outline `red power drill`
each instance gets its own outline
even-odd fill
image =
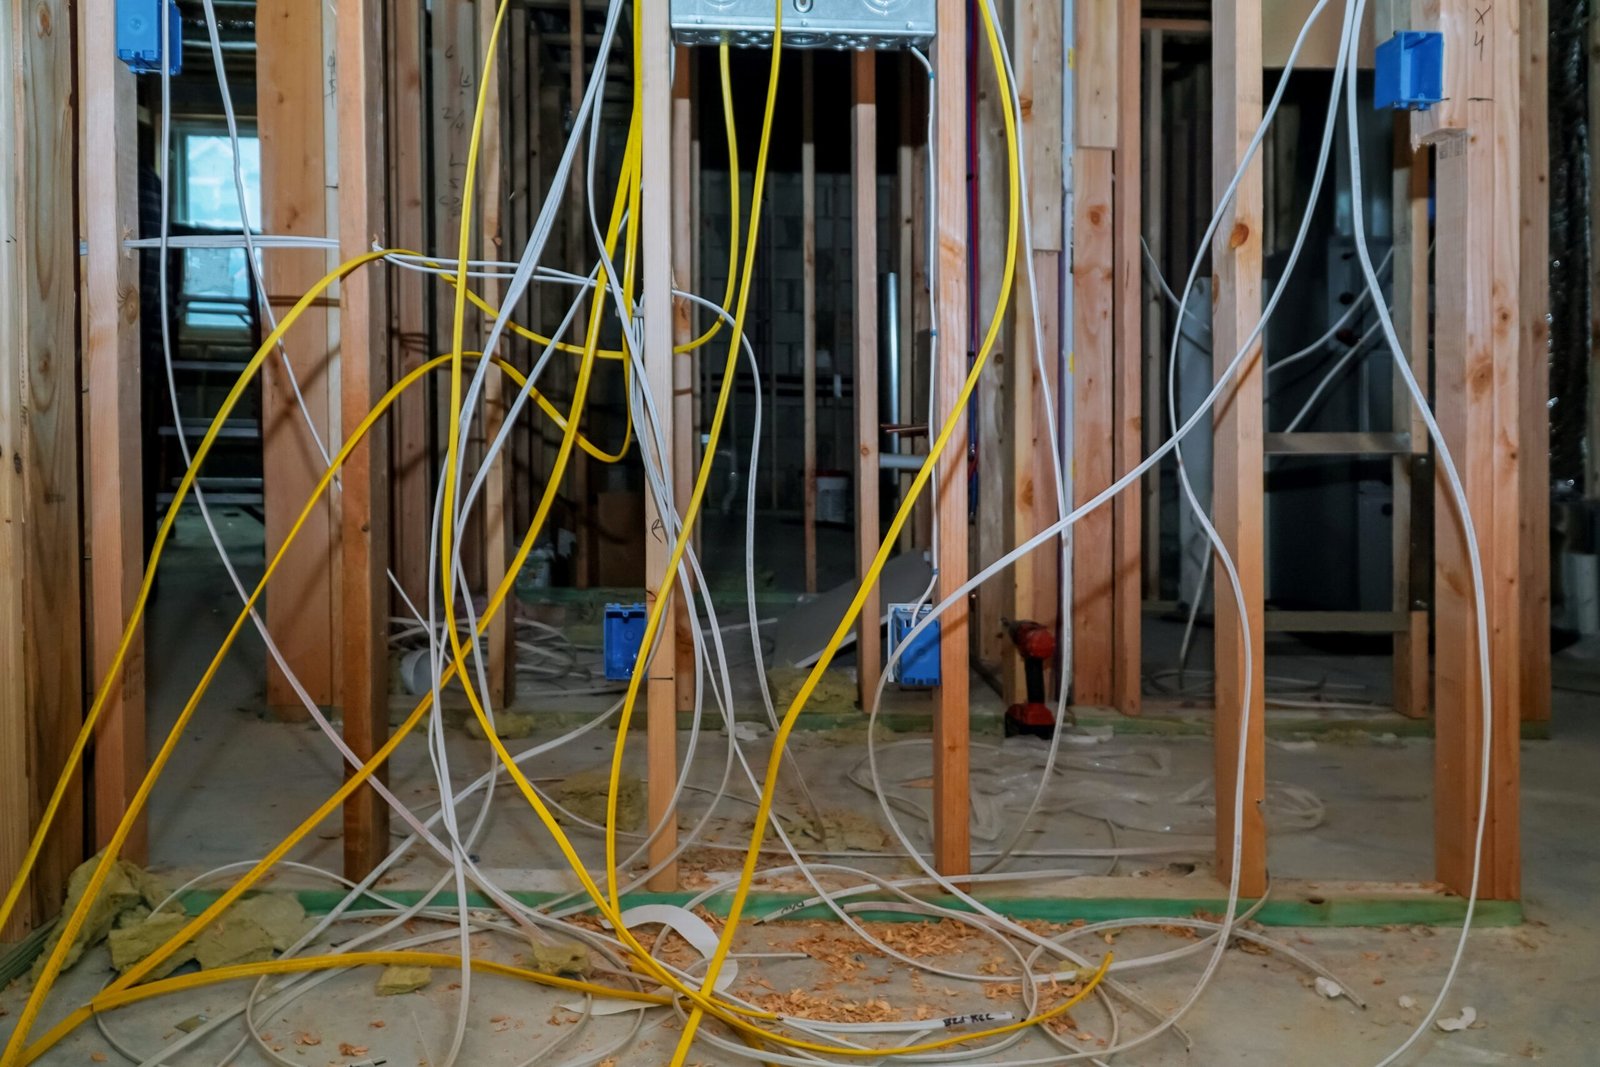
[[[1026,703],[1014,704],[1007,709],[1004,721],[1004,736],[1030,735],[1046,739],[1052,738],[1057,725],[1053,714],[1046,702],[1044,679],[1045,665],[1054,659],[1057,643],[1052,631],[1036,622],[1023,620],[1007,623],[1009,634],[1024,662],[1026,683]]]

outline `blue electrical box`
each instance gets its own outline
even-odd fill
[[[1377,46],[1375,53],[1375,78],[1374,101],[1376,107],[1416,110],[1426,110],[1443,99],[1444,44],[1442,34],[1436,32],[1398,31],[1391,39]]]
[[[168,27],[167,32],[172,54],[167,73],[175,76],[182,71],[182,33],[181,18],[176,0],[116,0],[116,40],[117,58],[123,62],[136,74],[160,73],[162,66],[162,18],[164,9]]]
[[[915,687],[937,687],[941,682],[940,643],[940,625],[936,619],[914,638],[906,648],[895,665],[893,680],[902,686]],[[923,605],[913,618],[912,605],[906,604],[889,604],[888,653],[892,657],[897,648],[905,643],[907,635],[916,623],[931,613],[932,605]]]
[[[605,678],[614,681],[625,681],[631,679],[643,640],[647,619],[645,605],[641,603],[629,604],[610,603],[605,605],[603,624],[603,657]]]

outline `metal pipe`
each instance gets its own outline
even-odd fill
[[[879,392],[881,421],[889,425],[900,424],[901,360],[900,314],[897,273],[889,272],[882,276],[881,286],[882,300],[880,306],[883,320],[881,328],[883,341],[881,348],[880,388]],[[898,435],[890,435],[890,447],[894,452],[899,450]]]
[[[908,471],[918,471],[927,459],[926,455],[906,454],[899,454],[887,452],[880,452],[880,467],[885,470]],[[889,435],[894,438],[899,435]]]

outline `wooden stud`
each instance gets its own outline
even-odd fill
[[[973,397],[977,422],[977,502],[973,508],[973,565],[984,566],[1003,555],[1013,545],[1014,512],[1022,506],[1017,479],[1012,373],[1017,332],[1032,329],[1021,301],[1014,301],[1010,335],[1002,334],[991,357],[992,370],[981,377]],[[1009,221],[1008,156],[998,78],[987,45],[975,49],[976,79],[971,106],[974,115],[971,201],[977,216],[970,220],[969,275],[974,281],[973,308],[982,323],[993,312],[1000,294]],[[1017,660],[1003,620],[1016,614],[1014,589],[1010,581],[992,581],[973,594],[972,651],[978,671],[1004,692],[1006,667]],[[1020,240],[1016,276],[1025,275]]]
[[[257,54],[261,91],[258,95],[257,129],[260,140],[263,222],[266,232],[320,238],[329,235],[325,165],[326,88],[323,43],[323,10],[289,0],[262,0],[256,15]],[[289,361],[319,435],[332,451],[337,440],[330,335],[334,325],[330,308],[308,307],[278,352],[271,355],[262,369],[263,504],[267,554],[278,551],[326,466],[311,436],[284,363]],[[338,553],[336,496],[330,493],[309,515],[275,575],[265,609],[266,622],[287,663],[313,700],[324,705],[340,702],[333,568]],[[328,252],[311,248],[268,252],[262,265],[270,303],[280,317],[331,268]],[[301,721],[308,717],[283,671],[269,658],[267,669],[267,703],[283,719]]]
[[[1141,50],[1140,29],[1132,18],[1122,18],[1118,27],[1118,141],[1115,158],[1113,226],[1114,232],[1115,368],[1112,450],[1114,474],[1119,477],[1142,461],[1145,392],[1143,387],[1141,209]],[[1142,703],[1142,501],[1138,489],[1129,487],[1113,500],[1114,531],[1112,589],[1114,631],[1112,638],[1112,705],[1125,714],[1139,714]]]
[[[1259,339],[1240,366],[1231,389],[1224,392],[1214,413],[1213,522],[1237,568],[1244,594],[1246,618],[1241,620],[1226,574],[1218,573],[1215,588],[1215,699],[1216,871],[1224,881],[1233,876],[1232,844],[1236,825],[1243,837],[1238,874],[1241,895],[1254,898],[1266,890],[1265,831],[1261,807],[1264,794],[1264,565],[1263,350]],[[1213,6],[1213,189],[1227,187],[1262,116],[1261,5],[1250,0],[1218,0]],[[1232,361],[1262,312],[1262,165],[1258,156],[1246,170],[1213,244],[1213,365],[1219,375]],[[1240,774],[1244,780],[1242,824],[1235,823],[1235,793]],[[1246,676],[1246,647],[1240,626],[1248,621],[1250,668]],[[1249,709],[1243,705],[1246,686],[1249,690]]]
[[[1078,148],[1115,149],[1119,134],[1119,84],[1116,73],[1119,57],[1119,0],[1077,0],[1076,7],[1074,62],[1075,143]]]
[[[576,583],[579,588],[587,588],[595,579],[598,566],[597,529],[591,517],[590,471],[587,454],[577,450],[570,458],[574,532],[576,537],[574,556]],[[585,275],[594,258],[590,250],[591,233],[585,213],[587,194],[584,182],[586,142],[574,156],[568,179],[567,204],[567,229],[569,270]],[[587,62],[584,28],[585,18],[583,0],[568,0],[569,40],[568,114],[575,117],[580,109],[584,92],[584,74]],[[569,397],[575,380],[574,364],[562,360],[562,377]]]
[[[910,299],[911,330],[905,343],[914,357],[908,359],[902,379],[902,409],[909,421],[926,421],[927,400],[935,388],[933,380],[919,381],[918,370],[931,346],[935,319],[935,304],[929,270],[933,255],[929,242],[936,243],[937,218],[930,219],[930,181],[936,181],[929,168],[929,154],[933,147],[924,139],[914,143],[912,154],[911,197],[914,217],[917,221],[912,230],[912,247]],[[934,507],[932,495],[926,492],[915,505],[911,520],[907,525],[911,528],[910,547],[926,549],[930,546]],[[931,434],[936,431],[930,427],[928,434],[913,439],[907,451],[926,455]],[[927,80],[924,92],[929,109],[937,106],[932,80]]]
[[[964,67],[968,44],[960,32],[941,33],[935,43],[937,171],[937,293],[934,306],[941,355],[932,388],[937,425],[952,412],[967,373],[965,354],[968,335],[967,210],[966,188],[967,146]],[[936,695],[933,737],[934,862],[941,874],[956,875],[970,872],[969,725],[969,611],[966,602],[954,603],[941,618],[941,685]],[[965,421],[959,418],[936,469],[939,548],[936,560],[941,597],[964,583],[968,575],[968,438]],[[939,25],[959,28],[964,22],[966,5],[960,0],[938,0]]]
[[[878,403],[877,184],[876,55],[863,51],[852,57],[851,172],[853,239],[853,351],[855,362],[852,382],[855,406],[857,455],[855,485],[858,573],[864,575],[880,544],[882,534],[879,516],[880,452],[880,424]],[[859,694],[862,707],[867,708],[876,691],[883,664],[880,591],[875,585],[863,605],[858,626],[857,647]],[[843,216],[843,207],[835,200],[836,217]]]
[[[1514,5],[1497,5],[1485,12],[1474,49],[1456,52],[1469,96],[1461,111],[1466,130],[1435,135],[1437,207],[1435,378],[1439,424],[1457,465],[1475,525],[1486,587],[1491,670],[1488,800],[1479,888],[1483,899],[1515,899],[1520,893],[1518,802],[1522,638],[1520,597],[1522,516],[1521,349],[1519,264],[1521,240],[1518,13]],[[1474,604],[1461,515],[1439,478],[1435,509],[1435,851],[1438,880],[1453,892],[1466,893],[1472,879],[1484,731]]]
[[[506,47],[502,38],[495,67],[484,94],[483,118],[476,184],[481,257],[503,259],[505,213],[503,87],[506,81]],[[485,592],[496,590],[505,578],[512,552],[510,522],[511,466],[509,453],[503,451],[495,459],[484,485],[481,505]],[[515,692],[514,600],[491,621],[486,633],[488,696],[493,708],[504,709]],[[483,430],[485,446],[498,435],[511,401],[508,377],[491,372],[485,380]],[[476,3],[479,70],[489,61],[490,46],[498,5],[488,2]],[[485,279],[475,282],[489,306],[499,308],[501,293],[499,281]],[[497,345],[502,356],[509,352],[508,332]]]
[[[1521,440],[1518,454],[1523,464],[1519,477],[1522,497],[1520,596],[1522,649],[1518,659],[1522,721],[1549,721],[1551,704],[1550,593],[1549,394],[1550,310],[1548,80],[1548,0],[1522,0],[1519,32],[1521,99],[1519,145],[1521,213],[1520,220],[1520,338]]]
[[[1419,611],[1411,585],[1414,530],[1413,501],[1413,467],[1429,452],[1426,427],[1398,373],[1394,384],[1394,428],[1409,432],[1413,452],[1393,459],[1394,610],[1407,613],[1407,628],[1394,637],[1392,702],[1397,712],[1411,718],[1426,718],[1430,707],[1429,617],[1425,608]],[[1393,229],[1395,254],[1393,260],[1394,326],[1406,349],[1412,371],[1424,388],[1430,377],[1429,326],[1429,152],[1411,147],[1407,123],[1397,120],[1394,141]]]
[[[1163,246],[1165,157],[1164,124],[1164,30],[1145,29],[1146,53],[1143,65],[1143,136],[1142,231],[1154,256],[1159,260]],[[1153,434],[1160,433],[1164,425],[1159,382],[1163,381],[1165,299],[1158,286],[1147,286],[1144,295],[1145,399],[1144,427]],[[1160,471],[1151,471],[1141,483],[1144,500],[1143,592],[1146,599],[1157,599],[1160,594],[1161,484]]]
[[[76,154],[71,7],[62,0],[11,1],[0,6],[0,46],[8,72],[0,92],[0,137],[9,157],[0,183],[0,401],[0,587],[6,590],[0,610],[0,875],[10,887],[83,720],[82,635],[77,608],[81,601],[81,566],[76,296],[79,269],[72,176]],[[15,940],[59,909],[69,873],[83,857],[82,796],[81,789],[70,790],[34,871],[30,894],[23,896],[0,940]],[[122,255],[119,238],[111,235],[101,253],[113,273]],[[107,111],[93,122],[115,121],[119,109],[100,96],[91,102]],[[114,209],[117,173],[98,183]],[[111,780],[121,782],[120,753],[111,750]],[[114,540],[120,531],[115,524],[102,530]]]
[[[1063,116],[1063,26],[1059,13],[1044,5],[1022,5],[1015,9],[1013,41],[1018,97],[1027,103],[1019,119],[1025,143],[1034,248],[1033,267],[1044,352],[1042,377],[1035,347],[1035,333],[1027,309],[1036,298],[1029,290],[1027,269],[1019,262],[1013,339],[1009,361],[1011,438],[1014,504],[1007,536],[1012,545],[1025,540],[1059,518],[1055,489],[1056,467],[1051,455],[1061,447],[1051,436],[1044,408],[1046,397],[1054,404],[1060,392],[1060,275],[1064,242],[1062,207],[1062,155],[1059,135]],[[1013,618],[1035,621],[1055,631],[1061,620],[1060,591],[1061,541],[1020,558],[1011,573]],[[1003,680],[1005,701],[1016,704],[1025,698],[1024,662],[1008,650]]]
[[[913,370],[918,352],[917,307],[923,297],[916,285],[917,234],[926,227],[925,215],[918,210],[916,195],[919,174],[916,152],[924,133],[914,106],[927,79],[924,73],[907,54],[900,61],[900,106],[896,185],[898,219],[895,260],[898,275],[900,384],[899,407],[902,423],[913,422],[915,387]],[[912,521],[903,526],[898,547],[903,552],[912,549],[916,523]],[[909,487],[913,474],[903,473],[895,477],[901,500]],[[909,438],[900,438],[896,451],[903,453],[913,452]]]
[[[387,437],[377,432],[365,447],[354,450],[343,468],[341,563],[343,612],[342,687],[345,739],[358,758],[369,759],[387,737],[388,624],[387,549],[389,541]],[[336,16],[336,34],[340,251],[345,260],[364,253],[383,230],[384,184],[380,179],[385,154],[382,100],[384,45],[382,7],[378,0],[342,0]],[[354,429],[385,391],[388,365],[386,286],[380,267],[369,267],[345,278],[340,289],[341,338],[340,383],[342,426]],[[390,850],[387,807],[371,787],[362,787],[344,803],[345,875],[356,879],[368,873]]]
[[[643,359],[649,388],[659,397],[671,397],[674,383],[673,367],[672,236],[672,121],[671,46],[666,5],[646,3],[640,11],[642,40],[641,70],[644,115],[641,172],[643,176],[640,291],[643,299]],[[677,778],[676,669],[676,628],[670,624],[662,626],[658,646],[649,663],[646,686],[648,770],[647,782],[649,826],[660,829],[649,846],[652,867],[674,851],[678,834],[671,800]],[[652,608],[665,579],[674,538],[650,493],[646,495],[646,556],[645,593]],[[649,880],[649,889],[667,892],[677,888],[677,865],[674,861]],[[661,439],[673,442],[674,403],[666,403],[658,407]]]
[[[97,691],[105,683],[112,658],[134,607],[143,572],[145,493],[156,489],[144,485],[141,386],[139,254],[123,248],[123,239],[139,232],[136,104],[133,74],[109,58],[114,54],[115,13],[113,0],[88,0],[79,6],[80,162],[96,161],[78,168],[83,236],[87,246],[83,292],[82,398],[88,601],[87,635],[91,682]],[[140,628],[114,684],[95,736],[93,839],[97,847],[108,842],[146,770],[145,633]],[[140,863],[146,854],[146,825],[143,816],[122,852]],[[14,444],[6,441],[0,467],[16,473]],[[7,104],[0,124],[21,113]],[[0,676],[19,677],[15,671],[0,666]],[[63,898],[57,891],[49,896],[52,908]],[[19,322],[7,311],[0,322]],[[77,821],[69,811],[64,820],[69,827]],[[0,810],[26,812],[7,803]]]
[[[389,0],[390,49],[388,103],[391,191],[388,229],[396,245],[421,252],[428,246],[426,187],[428,160],[424,145],[425,122],[423,0]],[[429,521],[432,503],[427,393],[421,388],[407,391],[396,403],[391,434],[393,442],[391,558],[394,575],[411,602],[422,606],[427,596]],[[434,355],[427,342],[428,278],[417,271],[395,270],[389,275],[392,341],[391,372],[396,381]]]
[[[1114,478],[1115,384],[1116,365],[1114,169],[1119,130],[1119,5],[1113,0],[1089,0],[1076,7],[1072,195],[1074,211],[1071,259],[1073,323],[1071,360],[1073,384],[1072,486],[1075,504],[1082,504],[1109,485]],[[1115,630],[1113,590],[1115,529],[1113,509],[1106,506],[1084,517],[1073,529],[1071,541],[1073,621],[1070,637],[1073,703],[1110,706],[1114,701],[1113,637]]]
[[[1072,362],[1075,397],[1073,480],[1074,504],[1081,506],[1113,482],[1114,322],[1114,150],[1079,147],[1073,156],[1074,206],[1072,266],[1074,324]],[[1113,512],[1102,507],[1080,519],[1073,531],[1072,631],[1073,699],[1075,704],[1109,706],[1113,701]],[[1080,85],[1085,75],[1080,67]]]
[[[816,480],[817,474],[816,445],[816,363],[817,353],[815,268],[816,262],[816,174],[814,118],[814,53],[808,49],[802,56],[802,131],[801,154],[802,240],[803,275],[802,279],[803,461],[804,584],[806,593],[817,592]]]
[[[692,212],[692,81],[691,50],[678,47],[675,61],[672,106],[672,166],[673,170],[672,251],[674,281],[678,287],[689,291],[693,285],[694,219]],[[672,357],[672,407],[671,464],[675,503],[680,512],[688,507],[697,471],[698,451],[695,434],[694,384],[699,356],[695,351]],[[697,666],[690,599],[687,591],[675,600],[677,709],[681,712],[695,711],[695,678]],[[674,343],[687,344],[695,338],[695,317],[689,300],[674,300]]]

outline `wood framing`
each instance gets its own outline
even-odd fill
[[[691,214],[692,148],[692,65],[690,49],[678,47],[674,67],[672,110],[672,272],[675,286],[686,291],[693,291],[694,221]],[[699,359],[697,349],[672,356],[672,397],[671,472],[675,504],[680,513],[687,509],[698,467],[694,386]],[[688,589],[675,600],[677,709],[681,712],[694,712],[696,660],[690,594]],[[686,345],[694,340],[696,316],[689,300],[673,299],[673,335],[675,345]],[[697,546],[699,531],[690,531]]]
[[[1520,255],[1517,274],[1519,281],[1521,439],[1519,444],[1521,505],[1520,627],[1522,644],[1519,660],[1519,704],[1523,721],[1549,721],[1551,701],[1550,488],[1549,466],[1550,246],[1548,99],[1548,0],[1521,0],[1519,33],[1520,126],[1517,159],[1520,164]]]
[[[85,510],[88,600],[86,634],[90,684],[97,690],[104,682],[128,619],[132,616],[144,568],[144,496],[156,487],[143,485],[139,254],[123,247],[124,236],[139,233],[136,105],[132,74],[113,61],[86,62],[84,56],[114,54],[115,13],[113,0],[87,0],[78,7],[81,159],[99,159],[99,165],[79,167],[82,236],[85,243],[82,344],[83,496]],[[117,676],[94,740],[94,843],[107,844],[145,772],[145,634],[141,626]],[[143,817],[122,850],[127,857],[142,862],[147,848]],[[0,122],[19,122],[23,113],[8,102]],[[10,443],[0,463],[15,463]],[[18,321],[6,312],[0,322]]]
[[[934,312],[941,353],[932,387],[937,427],[953,410],[966,375],[969,304],[967,260],[968,216],[965,183],[968,147],[965,117],[965,43],[960,33],[942,33],[934,47],[935,90],[937,286]],[[934,863],[944,875],[968,874],[971,865],[969,775],[969,608],[964,601],[952,605],[941,618],[941,685],[937,692],[933,734]],[[966,420],[958,418],[937,465],[938,591],[942,598],[964,583],[969,573],[968,472]],[[938,0],[938,20],[942,26],[961,26],[967,6],[959,0]]]
[[[1113,210],[1115,363],[1112,446],[1114,475],[1119,478],[1143,460],[1144,384],[1141,228],[1141,31],[1135,20],[1124,13],[1117,26],[1117,144],[1114,160],[1114,206]],[[1137,484],[1121,492],[1113,501],[1112,636],[1112,705],[1125,714],[1138,714],[1142,704],[1142,497]]]
[[[431,84],[430,142],[432,173],[432,249],[447,264],[458,257],[465,196],[465,177],[480,66],[476,3],[441,3],[429,7],[430,74]],[[451,352],[455,289],[443,279],[431,280],[435,355]],[[482,508],[475,508],[468,516],[460,542],[463,570],[470,588],[481,588],[483,555]],[[439,402],[434,405],[434,432],[442,453],[448,446],[448,386],[441,382],[436,386]],[[462,343],[466,350],[478,349],[480,312],[469,305],[465,316]],[[474,469],[473,460],[482,438],[481,422],[475,421],[466,441],[468,470]]]
[[[898,72],[901,84],[896,163],[896,229],[894,240],[899,319],[898,328],[900,375],[898,405],[902,423],[914,421],[915,376],[913,372],[920,346],[917,330],[918,308],[924,296],[918,285],[918,234],[926,231],[926,212],[919,209],[917,191],[923,174],[917,152],[923,145],[924,129],[916,108],[923,96],[922,88],[928,84],[925,72],[907,55],[901,57]],[[898,545],[900,551],[911,550],[916,529],[915,512],[912,521],[903,526]],[[904,472],[895,478],[899,499],[903,497],[914,475]],[[902,435],[890,438],[899,454],[914,451],[909,440]]]
[[[326,92],[323,9],[290,0],[262,0],[255,15],[259,82],[257,127],[260,140],[263,224],[267,233],[319,238],[329,236],[325,125],[332,102]],[[334,315],[326,304],[308,308],[262,369],[263,506],[268,557],[283,543],[326,465],[305,422],[307,411],[330,452],[338,438],[335,409],[337,362],[332,356]],[[274,576],[265,611],[266,623],[286,662],[313,701],[323,705],[340,703],[334,562],[338,557],[338,493],[329,493],[309,515]],[[262,264],[270,307],[280,317],[330,269],[330,254],[317,248],[267,252]],[[308,717],[287,677],[269,657],[267,672],[267,703],[284,719],[299,721]],[[294,390],[296,382],[304,398],[304,412]]]
[[[856,367],[853,378],[857,447],[855,487],[858,575],[864,575],[880,545],[882,533],[879,519],[880,451],[880,420],[878,404],[877,153],[876,54],[863,51],[852,56],[851,158],[853,284],[853,349]],[[876,692],[883,662],[881,618],[883,609],[875,586],[864,601],[858,625],[857,652],[859,695],[862,707],[867,708]]]
[[[1014,500],[1007,540],[1013,545],[1030,538],[1058,518],[1059,504],[1055,488],[1060,440],[1052,437],[1044,404],[1057,404],[1062,360],[1060,321],[1062,308],[1060,286],[1064,241],[1062,203],[1062,147],[1059,135],[1063,118],[1063,24],[1058,12],[1043,4],[1026,4],[1015,8],[1012,47],[1019,99],[1029,103],[1018,117],[1025,144],[1033,243],[1033,278],[1038,293],[1031,292],[1026,264],[1018,265],[1014,330],[1009,361],[1012,483]],[[1057,632],[1061,621],[1060,580],[1062,541],[1023,556],[1010,573],[1012,618],[1035,621]],[[1002,673],[1005,701],[1016,704],[1025,698],[1024,662],[1008,648],[1007,668]],[[1038,350],[1029,307],[1037,303],[1042,354]],[[1057,427],[1065,414],[1057,410]]]
[[[1071,273],[1073,318],[1071,352],[1073,402],[1071,464],[1074,505],[1082,505],[1114,481],[1116,339],[1115,296],[1116,239],[1114,209],[1115,154],[1119,133],[1119,6],[1115,0],[1085,0],[1076,6],[1074,76]],[[1075,704],[1108,706],[1114,703],[1114,594],[1115,544],[1114,507],[1107,506],[1085,516],[1072,530],[1072,627],[1070,637],[1073,700]]]
[[[571,485],[569,496],[574,508],[573,526],[575,535],[574,566],[578,588],[586,588],[596,579],[598,543],[596,523],[588,513],[592,500],[589,482],[590,467],[588,456],[579,449],[570,457]],[[568,177],[567,204],[567,243],[568,269],[581,275],[586,274],[594,258],[589,246],[592,239],[584,209],[587,199],[584,183],[586,142],[574,154]],[[567,114],[575,117],[580,110],[584,91],[584,73],[587,68],[587,51],[585,43],[585,6],[582,0],[568,0],[568,25],[569,68]],[[555,382],[565,386],[565,395],[570,398],[575,384],[575,365],[564,359],[559,365]],[[667,395],[664,390],[655,395]]]
[[[1415,473],[1425,482],[1429,449],[1426,427],[1398,373],[1394,385],[1394,428],[1408,433],[1412,451],[1393,459],[1394,611],[1406,613],[1406,627],[1395,634],[1393,647],[1392,704],[1399,714],[1413,718],[1426,718],[1431,705],[1430,628],[1427,606],[1414,595],[1412,562],[1417,525],[1413,506]],[[1419,384],[1430,379],[1429,268],[1430,152],[1411,148],[1407,120],[1398,117],[1394,141],[1393,224],[1394,239],[1393,280],[1393,322]]]
[[[643,123],[641,170],[643,177],[640,291],[643,299],[643,354],[647,386],[657,397],[670,397],[674,386],[673,355],[674,310],[670,293],[672,282],[672,115],[671,46],[666,5],[648,3],[641,8]],[[676,632],[669,603],[655,652],[649,661],[646,687],[648,769],[647,782],[649,825],[655,832],[648,849],[651,866],[663,863],[677,846],[676,816],[672,806],[677,764]],[[674,538],[673,530],[647,492],[645,540],[646,550],[645,593],[647,604],[653,607],[665,580]],[[666,865],[649,880],[651,890],[666,891],[677,888],[677,864]],[[673,440],[674,403],[658,406],[660,438],[670,444]]]
[[[981,376],[971,402],[976,420],[977,499],[968,502],[972,517],[972,565],[980,568],[1001,557],[1011,547],[1015,513],[1022,508],[1013,455],[1016,448],[1012,395],[1018,383],[1013,380],[1014,344],[1018,330],[1032,330],[1024,305],[1016,299],[1025,289],[1019,219],[1019,245],[1013,280],[1011,330],[998,336],[989,371]],[[971,303],[975,332],[985,328],[1000,296],[1010,220],[1009,193],[1009,159],[999,81],[987,42],[978,37],[968,71],[974,78],[970,106],[973,119],[969,200],[974,212],[969,220],[969,275],[973,280]],[[976,672],[1006,688],[1007,666],[1018,661],[1003,620],[1016,615],[1012,582],[997,579],[978,588],[972,598],[971,651]]]
[[[1214,411],[1213,506],[1215,528],[1237,566],[1249,629],[1247,649],[1233,590],[1219,566],[1215,586],[1215,703],[1216,871],[1225,881],[1234,874],[1233,843],[1237,826],[1242,844],[1237,872],[1242,896],[1257,897],[1266,889],[1265,829],[1261,807],[1264,795],[1264,564],[1263,349],[1259,340],[1254,343]],[[1261,5],[1250,0],[1218,0],[1213,6],[1213,189],[1226,189],[1262,117]],[[1230,209],[1223,215],[1213,246],[1213,368],[1219,376],[1231,363],[1261,315],[1263,255],[1263,169],[1259,155],[1245,170]],[[1235,823],[1235,797],[1240,775],[1243,779],[1243,824]]]
[[[354,450],[343,467],[341,520],[342,694],[345,739],[357,758],[369,759],[387,738],[388,625],[389,459],[386,436],[376,430],[365,446]],[[335,54],[339,75],[337,96],[340,254],[345,260],[363,254],[383,231],[384,222],[383,17],[381,0],[342,0],[336,15]],[[389,362],[386,280],[378,267],[370,267],[347,276],[340,285],[341,348],[339,385],[342,427],[354,429],[386,391]],[[344,873],[351,878],[363,877],[389,852],[388,809],[371,786],[363,786],[344,803]]]
[[[80,554],[77,316],[78,265],[72,175],[76,156],[71,6],[63,0],[7,1],[0,9],[0,43],[8,75],[0,83],[0,138],[10,157],[0,177],[0,442],[0,587],[6,590],[0,610],[0,876],[10,886],[79,731],[83,716]],[[22,896],[0,940],[14,940],[58,910],[70,871],[83,858],[82,793],[70,789],[32,876],[31,894]],[[121,243],[113,237],[102,251],[114,279]],[[116,121],[112,100],[94,98],[107,111],[96,122]],[[113,210],[116,174],[112,174],[104,191]]]
[[[1520,256],[1522,243],[1519,147],[1520,62],[1516,5],[1493,5],[1474,31],[1475,45],[1448,54],[1467,56],[1458,73],[1465,96],[1457,116],[1464,130],[1412,127],[1436,144],[1437,217],[1435,383],[1439,425],[1456,464],[1473,519],[1486,588],[1493,687],[1489,697],[1489,770],[1480,893],[1485,899],[1514,899],[1519,895],[1518,776],[1522,658],[1526,651],[1520,606],[1524,499],[1520,485],[1526,460],[1518,456],[1523,410]],[[1478,661],[1477,626],[1463,517],[1441,476],[1435,483],[1435,850],[1438,880],[1455,893],[1466,893],[1471,884],[1479,805],[1485,720]],[[1448,27],[1465,20],[1465,2],[1447,0],[1439,12],[1449,49],[1454,41]]]
[[[504,259],[504,167],[505,131],[503,98],[506,79],[506,48],[503,35],[497,44],[494,69],[483,88],[483,113],[476,182],[480,258],[495,260]],[[503,449],[494,460],[484,485],[481,503],[485,594],[492,595],[505,579],[513,549],[510,530],[511,452]],[[486,635],[489,700],[496,709],[504,708],[515,691],[514,598],[490,622]],[[485,379],[483,433],[485,447],[495,439],[504,421],[514,391],[507,376],[493,371]],[[476,4],[479,72],[488,64],[498,4],[486,2]],[[503,290],[497,280],[485,279],[475,282],[489,306],[499,308]],[[497,341],[497,354],[509,354],[509,330]],[[482,329],[487,340],[488,321]]]
[[[424,85],[424,0],[388,0],[389,46],[387,115],[390,175],[388,231],[395,245],[420,252],[429,249],[426,184],[429,162],[425,148],[426,111]],[[397,400],[392,417],[391,569],[408,598],[419,606],[426,602],[432,470],[426,387],[410,390]],[[392,344],[391,373],[396,381],[434,355],[427,336],[429,279],[417,271],[395,270],[389,276]],[[395,615],[404,614],[396,602]]]
[[[1074,153],[1072,254],[1073,314],[1072,376],[1074,393],[1072,482],[1075,506],[1082,506],[1114,481],[1113,458],[1115,348],[1114,343],[1114,151],[1110,148],[1078,147]],[[1072,635],[1073,699],[1076,704],[1109,706],[1113,701],[1113,508],[1104,506],[1087,515],[1073,527]],[[1080,83],[1090,72],[1079,66]]]
[[[1164,160],[1166,146],[1163,139],[1165,30],[1146,28],[1143,65],[1142,134],[1144,141],[1141,159],[1143,169],[1141,231],[1158,263],[1164,246],[1162,235],[1165,217]],[[1145,403],[1144,426],[1152,439],[1165,427],[1158,383],[1163,379],[1165,298],[1158,284],[1143,288],[1145,313],[1142,342],[1145,350]],[[1160,597],[1161,481],[1159,471],[1153,470],[1143,480],[1140,490],[1144,500],[1143,523],[1143,596],[1152,600]]]

